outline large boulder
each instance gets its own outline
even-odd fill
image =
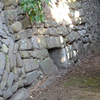
[[[38,68],[39,67],[38,60],[36,59],[25,59],[23,60],[25,71],[25,72],[29,72],[34,70]]]
[[[35,79],[36,81],[39,76],[39,74],[37,70],[32,72],[31,72],[27,74],[26,75],[27,83],[24,85],[29,85],[35,81]]]
[[[29,96],[29,94],[25,88],[23,88],[19,90],[8,100],[26,100]]]
[[[41,61],[40,66],[41,69],[43,70],[44,74],[48,75],[57,74],[58,70],[56,66],[53,62],[54,61],[49,58],[44,59],[46,60]]]
[[[22,26],[21,22],[18,21],[16,22],[15,23],[11,25],[11,27],[14,33],[15,32],[16,33],[22,30]]]

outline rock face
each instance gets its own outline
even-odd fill
[[[23,88],[19,90],[8,100],[26,100],[29,96],[29,94],[26,89]]]
[[[11,88],[10,87],[6,90],[8,91],[4,91],[3,94],[4,99],[6,99],[13,95]]]
[[[0,52],[0,60],[1,58],[0,63],[0,70],[4,70],[6,63],[6,58],[4,53]]]
[[[7,86],[10,87],[12,86],[14,79],[15,75],[14,77],[14,73],[10,72],[8,77]]]
[[[7,6],[12,5],[16,5],[17,6],[18,4],[18,0],[4,0],[5,5]]]
[[[31,85],[29,84],[33,83],[33,81],[34,81],[38,78],[39,74],[38,71],[35,71],[31,72],[26,75],[27,81],[28,82],[24,85]]]
[[[16,33],[22,30],[22,24],[21,23],[17,21],[17,22],[12,25],[11,27],[14,33],[15,32]]]
[[[25,71],[25,72],[29,72],[34,70],[38,68],[39,66],[37,59],[25,59],[23,60]]]
[[[81,60],[81,58],[85,57],[90,54],[99,52],[100,50],[100,12],[100,5],[97,1],[99,0],[81,0],[81,2],[78,0],[67,0],[66,4],[63,0],[59,0],[59,2],[56,2],[56,0],[52,0],[52,9],[47,6],[45,6],[45,22],[41,23],[34,23],[30,21],[29,16],[28,17],[22,8],[21,10],[20,4],[22,0],[0,0],[0,88],[0,100],[9,100],[9,98],[12,100],[22,100],[26,99],[29,95],[26,91],[25,89],[19,90],[18,92],[18,89],[22,88],[25,86],[31,85],[31,84],[35,86],[37,84],[46,77],[50,78],[50,76],[53,77],[59,73],[60,75],[63,71],[59,72],[57,71],[64,69],[64,73],[66,74],[68,70],[68,68],[73,67],[74,63]],[[49,84],[51,84],[51,81],[49,81],[43,85],[44,87]]]
[[[48,75],[57,74],[58,70],[56,66],[50,58],[46,58],[45,60],[40,63],[40,68],[43,70],[44,74]]]

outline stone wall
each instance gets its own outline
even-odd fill
[[[100,9],[99,0],[79,0],[81,1],[68,0],[65,4],[64,0],[58,0],[57,2],[53,0],[52,7],[53,8],[49,8],[46,4],[45,6],[46,14],[45,22],[36,24],[31,22],[24,12],[20,8],[19,4],[21,3],[16,0],[0,0],[0,97],[1,95],[0,100],[5,100],[12,96],[18,89],[31,84],[35,84],[39,82],[38,81],[50,76],[54,75],[58,75],[59,71],[59,69],[67,69],[71,67],[79,60],[83,57],[99,52],[100,48],[99,37],[100,39],[100,21],[99,23],[100,17]],[[9,100],[17,100],[12,98]],[[60,10],[61,6],[63,9]]]

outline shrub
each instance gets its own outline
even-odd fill
[[[31,21],[34,22],[36,21],[37,23],[40,22],[44,22],[44,16],[45,12],[42,5],[43,0],[22,0],[20,4],[22,10],[23,9],[27,14],[28,15],[29,15]],[[49,2],[52,2],[49,0],[45,0],[45,3],[49,5]]]

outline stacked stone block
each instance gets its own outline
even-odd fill
[[[24,95],[23,97],[24,92],[22,91],[21,90],[22,96],[18,99],[16,95],[14,95],[17,90],[21,88],[32,84],[33,83],[37,82],[42,78],[58,74],[59,69],[65,68],[66,69],[72,67],[74,63],[78,61],[81,58],[91,54],[94,52],[95,53],[99,52],[100,48],[99,38],[100,34],[99,20],[100,20],[99,16],[100,6],[98,2],[97,1],[89,0],[83,0],[74,2],[73,0],[67,0],[65,5],[67,4],[69,7],[69,11],[68,15],[72,22],[70,24],[65,21],[59,22],[61,23],[56,22],[53,18],[51,19],[50,19],[52,16],[46,18],[44,23],[37,23],[39,24],[32,23],[20,7],[20,5],[19,7],[20,1],[16,0],[0,0],[0,100],[8,100],[13,94],[14,96],[9,100],[14,100],[25,99]],[[75,12],[79,12],[79,17],[75,16]],[[30,95],[26,94],[27,98]]]

